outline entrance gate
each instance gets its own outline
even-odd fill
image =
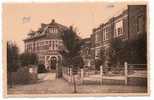
[[[45,66],[48,71],[52,73],[55,73],[57,78],[62,77],[62,68],[61,67],[63,66],[60,66],[61,58],[60,56],[56,55],[47,55],[45,58]]]

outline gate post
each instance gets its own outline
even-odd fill
[[[83,84],[84,72],[83,68],[81,68],[81,84]]]
[[[103,66],[101,64],[100,69],[100,82],[102,86],[103,83]]]
[[[124,66],[125,74],[125,84],[126,86],[128,82],[127,78],[128,80],[128,63],[126,62],[124,62]]]

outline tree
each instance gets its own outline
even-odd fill
[[[95,59],[95,67],[97,71],[100,70],[100,65],[101,67],[102,63],[101,59]]]
[[[124,63],[126,61],[129,63],[135,63],[137,64],[142,63],[146,64],[147,62],[147,38],[146,34],[142,33],[144,34],[139,34],[135,39],[131,39],[123,41],[122,39],[118,38],[116,38],[111,41],[111,45],[110,60],[112,63],[112,65],[117,65],[121,63]]]
[[[64,42],[64,44],[68,52],[65,52],[65,51],[60,54],[64,55],[62,56],[65,57],[67,61],[66,60],[67,64],[67,65],[82,66],[83,66],[82,61],[82,57],[80,56],[80,52],[79,52],[81,48],[82,43],[79,36],[77,36],[77,34],[74,30],[72,26],[70,26],[70,28],[68,30],[64,31],[64,36],[62,37]]]
[[[76,83],[74,78],[74,74],[75,75],[77,74],[77,70],[79,67],[83,67],[83,61],[82,57],[81,57],[79,52],[81,48],[81,44],[82,44],[80,40],[80,38],[81,37],[77,36],[77,33],[71,25],[70,28],[68,30],[64,31],[64,34],[62,38],[63,38],[64,44],[68,52],[64,51],[61,52],[62,55],[65,60],[65,64],[68,66],[72,66],[73,72],[74,88],[74,92],[76,93],[77,92],[76,89]]]
[[[100,54],[101,64],[103,65],[105,61],[106,55],[105,54],[105,50],[103,49],[101,49]]]
[[[129,57],[129,48],[128,41],[123,41],[123,40],[119,38],[116,38],[111,41],[111,46],[109,55],[110,61],[112,64],[113,65],[115,66],[121,64],[119,63],[124,63],[124,61],[127,61]]]
[[[7,44],[7,65],[8,79],[7,77],[8,81],[8,85],[9,83],[11,88],[12,87],[12,83],[13,81],[11,77],[12,76],[12,72],[18,71],[17,70],[19,66],[19,50],[16,44],[10,41],[8,41]]]
[[[107,57],[106,58],[105,51],[106,50],[102,49],[100,51],[100,55],[98,60],[97,58],[95,62],[97,63],[95,63],[96,69],[96,70],[100,70],[100,66],[103,65],[104,65],[105,62]]]
[[[26,53],[22,53],[20,56],[20,61],[22,66],[25,66],[38,64],[38,58],[36,54],[35,53],[31,53],[25,52]]]

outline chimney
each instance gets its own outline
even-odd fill
[[[44,28],[46,25],[47,24],[41,23],[41,27]]]
[[[91,31],[95,32],[96,30],[96,28],[95,28]]]
[[[52,19],[52,23],[55,23],[55,19]]]
[[[69,30],[73,30],[73,26],[68,27],[71,29]]]

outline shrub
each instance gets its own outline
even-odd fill
[[[38,67],[38,73],[46,73],[48,71],[45,69],[45,65],[43,64],[39,64]]]
[[[38,73],[34,74],[33,74],[29,72],[29,68],[27,67],[22,67],[18,69],[16,75],[16,81],[15,79],[16,82],[14,83],[20,84],[24,84],[35,83],[37,80],[37,76],[36,78],[37,74]]]

